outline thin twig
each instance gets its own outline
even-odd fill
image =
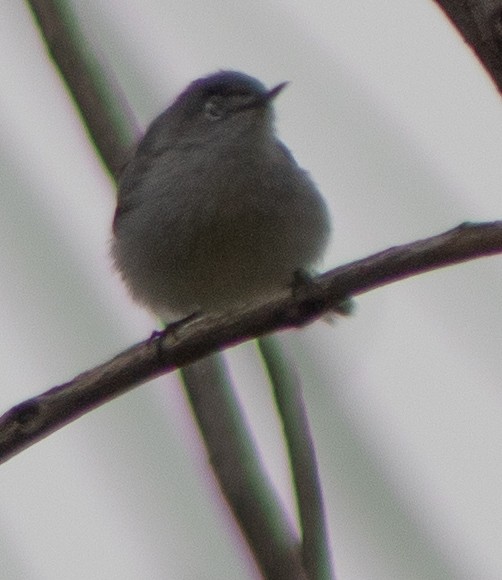
[[[86,48],[84,40],[80,36],[76,27],[66,18],[60,2],[52,0],[29,0],[28,3],[36,19],[48,50],[62,77],[82,117],[90,138],[111,174],[117,178],[128,158],[131,148],[139,133],[136,123],[129,111],[127,115],[124,107],[125,99],[119,93],[117,86],[112,86],[109,75],[105,75],[97,61]]]
[[[223,356],[218,352],[181,369],[190,402],[210,455],[211,464],[234,515],[245,535],[265,578],[279,580],[307,579],[300,557],[300,539],[288,520],[259,460],[259,455],[251,436],[228,376]]]
[[[110,361],[38,396],[21,403],[0,417],[0,462],[5,461],[52,432],[109,400],[151,379],[197,360],[218,350],[279,330],[304,325],[330,312],[347,296],[362,294],[379,287],[421,273],[469,260],[502,252],[502,221],[488,223],[466,224],[434,237],[393,248],[358,261],[339,267],[316,278],[311,283],[292,293],[288,288],[266,301],[249,309],[191,320],[177,328],[175,333],[156,340],[149,339],[125,351]]]
[[[310,580],[334,580],[334,575],[330,550],[328,528],[326,523],[322,489],[319,475],[314,443],[303,398],[301,381],[295,369],[294,362],[288,359],[275,335],[258,338],[258,345],[270,378],[279,415],[282,421],[285,439],[289,456],[302,532],[302,558],[304,567]]]
[[[470,46],[477,57],[494,82],[500,92],[502,92],[502,2],[498,0],[435,0],[463,37]]]

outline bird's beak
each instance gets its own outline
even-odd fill
[[[267,102],[272,100],[281,93],[284,88],[290,83],[286,81],[279,84],[266,93],[266,95],[265,99]]]
[[[273,88],[267,92],[254,95],[249,99],[235,107],[235,110],[258,109],[267,107],[272,100],[285,88],[288,82],[283,82]]]

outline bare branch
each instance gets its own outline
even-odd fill
[[[316,278],[309,284],[292,293],[286,288],[275,297],[250,309],[192,320],[160,339],[145,341],[127,350],[108,362],[38,396],[17,405],[0,418],[0,462],[4,461],[68,423],[104,403],[153,378],[193,362],[213,352],[271,332],[304,325],[335,309],[341,300],[417,274],[469,260],[502,252],[502,221],[489,223],[465,224],[440,235],[389,249],[364,259],[341,266]]]
[[[275,401],[282,424],[292,472],[302,532],[302,559],[304,567],[311,579],[335,580],[329,544],[328,526],[326,522],[323,497],[314,443],[309,424],[308,416],[303,398],[301,380],[295,368],[294,361],[288,359],[275,336],[267,336],[259,339],[258,344],[273,387]]]
[[[502,92],[502,0],[465,0],[461,1],[455,0],[436,0],[436,1],[470,46],[498,88],[499,92]]]
[[[53,0],[29,0],[29,4],[39,26],[48,50],[57,67],[82,117],[90,138],[109,171],[116,179],[128,158],[131,145],[138,136],[139,132],[131,115],[126,116],[124,104],[125,100],[119,93],[117,86],[112,86],[110,78],[102,72],[97,61],[85,47],[83,39],[78,37],[78,30],[66,20],[61,5]]]
[[[281,503],[261,464],[258,453],[235,394],[221,353],[216,353],[181,369],[188,397],[205,441],[212,467],[232,511],[246,537],[265,578],[277,580],[306,580],[307,576],[303,568],[300,553],[301,541],[282,508]]]

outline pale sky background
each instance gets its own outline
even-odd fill
[[[349,2],[340,0],[238,1],[89,0],[69,2],[85,37],[123,91],[143,127],[192,79],[222,68],[243,70],[271,86],[285,80],[292,82],[276,102],[278,131],[304,167],[308,168],[329,202],[335,231],[324,266],[328,268],[398,244],[433,235],[466,221],[493,220],[502,217],[502,101],[470,51],[431,0],[400,0]],[[502,310],[502,257],[492,257],[403,281],[358,298],[356,314],[332,326],[322,323],[283,335],[284,345],[298,361],[318,453],[338,580],[499,580],[502,576]],[[146,385],[67,426],[0,467],[0,580],[207,580],[258,578],[221,502],[175,374]],[[5,0],[0,5],[0,161],[0,412],[110,358],[122,349],[150,335],[155,322],[130,301],[109,263],[108,248],[115,188],[100,166],[64,89],[49,60],[24,2]],[[231,351],[232,371],[239,380],[239,393],[267,466],[292,514],[289,479],[274,408],[251,343]]]

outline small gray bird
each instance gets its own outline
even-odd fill
[[[249,304],[291,284],[296,271],[309,269],[319,261],[327,244],[330,228],[326,205],[308,174],[299,167],[289,151],[276,137],[273,117],[273,101],[287,83],[268,90],[257,80],[240,72],[222,71],[191,83],[165,112],[151,124],[119,181],[118,202],[114,220],[112,253],[115,264],[133,297],[166,323],[199,312],[220,313],[237,306]]]

